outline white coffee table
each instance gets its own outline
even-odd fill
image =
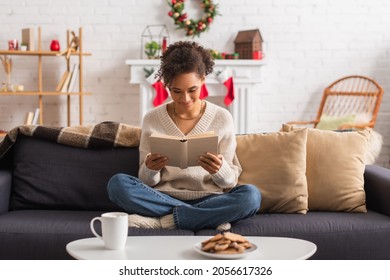
[[[103,241],[97,238],[89,238],[77,240],[67,244],[66,249],[69,254],[76,259],[99,260],[174,260],[178,259],[185,260],[198,260],[209,259],[209,257],[204,256],[195,251],[194,246],[200,242],[207,240],[211,236],[129,236],[126,243],[126,247],[122,250],[106,250],[104,246]],[[258,247],[257,250],[245,255],[242,259],[257,260],[278,260],[307,259],[315,253],[317,248],[314,243],[304,240],[291,238],[275,237],[249,237],[247,239]]]

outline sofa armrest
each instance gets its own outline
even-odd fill
[[[9,211],[9,204],[10,198],[12,177],[11,172],[10,170],[2,169],[0,169],[0,214],[2,214]]]
[[[367,165],[365,169],[364,177],[365,181],[365,185],[367,208],[379,212],[388,216],[390,216],[390,170],[379,166],[373,165]]]

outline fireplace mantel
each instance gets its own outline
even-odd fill
[[[265,65],[264,60],[215,60],[214,72],[208,75],[206,79],[206,85],[208,89],[210,99],[217,100],[221,102],[214,102],[227,108],[232,115],[235,123],[236,133],[248,133],[248,94],[252,94],[256,92],[255,87],[262,82],[261,68]],[[154,88],[147,82],[144,69],[150,71],[154,71],[158,70],[160,64],[160,60],[136,60],[130,59],[125,61],[126,65],[130,65],[130,78],[129,83],[139,85],[139,89],[140,123],[146,112],[153,108],[153,99],[155,95]],[[227,69],[231,69],[235,88],[235,98],[232,104],[228,106],[224,106],[222,101],[226,94],[226,88],[217,78],[217,74]]]

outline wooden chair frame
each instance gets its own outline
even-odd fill
[[[350,128],[362,129],[368,127],[373,128],[375,125],[380,105],[382,101],[384,90],[375,80],[365,76],[352,75],[341,78],[329,85],[324,91],[323,95],[317,114],[316,119],[311,121],[304,121],[288,122],[288,124],[311,125],[315,128],[319,122],[322,115],[325,114],[329,116],[345,116],[349,114],[357,114],[361,113],[370,115],[371,119],[367,122],[350,124],[343,125],[340,129],[352,129]]]

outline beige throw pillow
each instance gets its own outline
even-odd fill
[[[307,130],[300,130],[289,132],[278,132],[266,134],[250,134],[237,136],[237,156],[242,166],[243,170],[239,178],[239,184],[244,184],[248,183],[257,186],[261,192],[262,198],[260,212],[287,213],[299,213],[306,214],[308,205],[307,202],[307,183],[305,174],[306,168],[306,150]]]
[[[306,172],[309,196],[308,201],[309,210],[316,211],[335,211],[358,212],[367,212],[365,202],[364,179],[364,172],[365,168],[364,159],[370,132],[369,130],[344,132],[327,131],[315,129],[309,129],[307,140],[307,170]],[[287,125],[283,125],[283,131],[295,131],[303,128],[297,128]]]

